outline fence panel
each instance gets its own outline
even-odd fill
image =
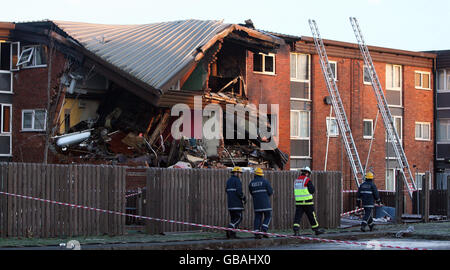
[[[39,198],[121,212],[125,212],[125,167],[81,165],[53,165],[18,163],[0,163],[0,191]],[[1,194],[0,199],[0,237],[65,237],[95,235],[106,233],[114,235],[124,234],[125,218],[121,216],[103,213],[77,208],[10,196]]]
[[[229,222],[225,188],[226,182],[229,177],[229,171],[218,169],[163,169],[147,168],[147,208],[146,212],[148,216],[197,223],[221,226],[227,226]],[[315,200],[320,227],[333,228],[340,226],[341,200],[341,174],[337,172],[314,172],[311,178],[316,187]],[[284,171],[266,172],[265,176],[271,183],[275,194],[271,197],[273,212],[273,219],[270,226],[271,229],[292,229],[295,207],[293,192],[293,181],[298,176],[298,172]],[[248,191],[248,186],[253,177],[252,173],[244,172],[241,178],[244,193],[247,198],[241,228],[253,229],[253,223],[254,215],[252,198]],[[146,221],[147,233],[157,233],[173,231],[198,230],[198,228],[177,224]],[[305,228],[311,228],[305,216],[301,224]],[[158,177],[157,169],[160,173],[160,177]]]

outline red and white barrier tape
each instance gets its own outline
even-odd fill
[[[272,233],[242,229],[236,229],[212,225],[197,224],[195,223],[172,220],[159,218],[150,217],[128,214],[116,211],[107,210],[91,207],[73,204],[69,203],[65,203],[52,200],[44,199],[28,196],[16,194],[0,191],[0,194],[39,201],[43,202],[50,203],[84,209],[106,213],[132,217],[156,221],[172,223],[212,229],[233,231],[238,232],[243,232],[247,233],[267,235],[267,236],[282,237],[292,238],[330,243],[342,243],[352,245],[367,246],[367,243],[350,241],[328,239],[322,238],[317,238],[301,236],[287,235],[282,234]],[[395,249],[418,250],[429,250],[424,248],[414,248],[398,246],[379,244],[379,247],[391,248]]]
[[[364,208],[357,208],[357,209],[347,212],[341,214],[341,217],[347,215],[354,213],[361,212],[359,211],[364,210]]]

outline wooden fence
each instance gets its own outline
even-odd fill
[[[215,169],[153,169],[148,169],[146,194],[147,202],[146,210],[147,216],[204,224],[228,227],[229,217],[227,208],[225,187],[230,171]],[[317,216],[320,226],[327,228],[335,228],[340,225],[341,203],[341,172],[313,172],[311,179],[316,187],[316,192],[314,197]],[[298,172],[288,171],[278,171],[276,172],[266,172],[264,177],[269,180],[274,190],[274,194],[271,199],[273,208],[270,229],[292,229],[295,210],[295,205],[293,193],[293,180],[298,176]],[[244,172],[241,178],[245,195],[248,199],[244,210],[241,228],[253,229],[253,205],[251,196],[248,191],[248,185],[254,175],[248,172]],[[147,221],[146,228],[148,233],[157,233],[173,231],[200,230],[201,228],[171,223]],[[301,224],[303,228],[310,228],[305,216]]]
[[[447,214],[448,194],[448,190],[429,190],[430,203],[429,208],[429,214],[434,215],[441,215],[446,216]],[[418,191],[413,191],[413,198],[412,202],[413,210],[412,210],[414,214],[423,214],[423,205],[422,207],[423,202],[424,190]]]
[[[343,193],[343,212],[347,212],[355,209],[356,207],[356,203],[357,193],[355,192],[351,192],[349,193]],[[385,206],[395,207],[395,191],[379,191],[380,198],[382,202]]]
[[[55,165],[12,163],[0,163],[0,191],[86,206],[121,212],[125,212],[125,167],[82,165]],[[119,235],[124,233],[125,217],[121,216],[43,202],[0,194],[0,237],[65,237],[109,234],[110,235]]]

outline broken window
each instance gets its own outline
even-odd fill
[[[18,43],[2,42],[0,45],[0,92],[12,93],[13,89],[13,82],[11,70],[17,70],[17,66],[15,65],[17,58]]]
[[[20,55],[19,60],[17,64],[18,66],[21,65],[24,67],[30,68],[35,67],[45,67],[47,62],[46,61],[46,47],[45,47],[41,45],[33,45],[29,46],[23,46],[22,48],[22,52]]]
[[[256,52],[253,56],[253,71],[255,72],[259,72],[267,74],[275,74],[275,55],[271,53],[269,54],[258,53],[257,55]]]
[[[45,130],[46,122],[46,110],[41,109],[37,109],[35,110],[22,110],[22,130],[25,131],[43,131]]]

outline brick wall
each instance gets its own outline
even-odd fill
[[[433,171],[433,140],[427,141],[419,141],[415,139],[415,122],[430,122],[433,126],[433,99],[432,90],[416,90],[414,83],[415,70],[431,72],[431,68],[422,68],[402,65],[402,95],[403,113],[402,127],[403,135],[403,144],[406,155],[413,174],[414,174],[413,164],[417,166],[418,172]],[[347,116],[363,167],[365,166],[369,150],[371,139],[363,139],[363,119],[372,119],[375,127],[375,121],[378,111],[376,99],[371,85],[363,84],[363,61],[358,59],[329,57],[329,61],[338,61],[338,79],[337,83]],[[329,114],[331,105],[326,105],[323,100],[328,93],[317,55],[312,56],[312,90],[313,108],[311,116],[312,170],[324,170],[327,139],[326,134],[326,118]],[[385,127],[380,113],[378,120],[369,160],[368,167],[373,169],[375,174],[375,182],[379,189],[385,189],[386,158]],[[340,137],[331,137],[329,143],[327,165],[327,170],[342,170],[344,179],[344,189],[357,189],[346,153]],[[386,63],[376,62],[374,64],[383,89],[385,92]]]
[[[261,104],[267,104],[270,111],[270,104],[279,104],[279,113],[278,117],[279,125],[279,149],[290,156],[290,63],[289,48],[287,45],[280,48],[275,57],[275,75],[271,75],[261,74],[253,72],[253,52],[247,52],[246,73],[247,90],[250,103],[257,105]],[[285,169],[289,169],[289,163],[286,166]]]
[[[45,131],[39,132],[34,132],[22,131],[22,110],[27,109],[47,109],[48,65],[47,63],[47,67],[31,68],[23,68],[14,73],[13,121],[13,162],[43,162],[44,157],[45,141],[46,134]],[[64,67],[66,59],[57,51],[53,58],[52,65],[51,94],[53,95],[59,90],[59,77]],[[51,161],[51,151],[49,151],[49,164]]]

